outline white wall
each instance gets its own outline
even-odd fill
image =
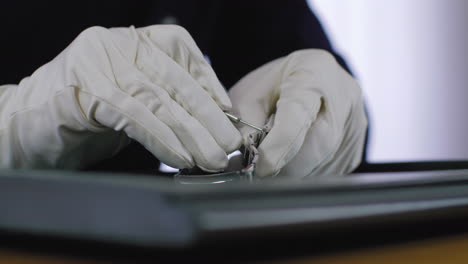
[[[372,126],[369,157],[373,161],[429,160],[440,159],[468,159],[468,102],[468,1],[464,0],[310,0],[311,5],[327,30],[336,49],[342,53],[360,80],[363,89],[368,102]]]

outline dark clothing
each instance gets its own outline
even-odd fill
[[[267,62],[286,55],[298,49],[313,48],[325,49],[331,51],[330,45],[318,21],[308,7],[305,0],[274,0],[224,1],[214,0],[126,1],[122,0],[76,1],[32,1],[16,0],[14,1],[2,1],[1,6],[0,24],[2,28],[3,38],[0,43],[0,57],[2,61],[0,71],[0,84],[15,83],[55,57],[85,28],[96,25],[107,27],[129,26],[133,24],[137,27],[160,23],[168,17],[175,17],[181,25],[189,31],[203,52],[210,57],[214,69],[225,86],[230,87],[245,74]]]
[[[308,48],[320,48],[332,52],[329,42],[316,18],[310,10],[305,0],[273,0],[225,1],[216,0],[126,1],[122,0],[74,1],[15,1],[2,1],[0,20],[2,27],[3,38],[0,44],[0,84],[17,83],[24,77],[30,75],[35,69],[51,60],[63,50],[80,32],[88,27],[96,25],[107,27],[132,26],[140,27],[176,19],[178,23],[189,31],[203,52],[209,56],[213,67],[221,81],[226,87],[230,87],[244,75],[267,62],[286,55],[296,50]],[[120,165],[131,170],[156,166],[154,159],[147,153],[138,144],[134,144],[107,165],[116,170]]]

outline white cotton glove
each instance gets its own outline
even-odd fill
[[[287,57],[278,59],[263,66],[249,74],[232,87],[229,93],[233,106],[233,111],[246,121],[259,126],[263,126],[274,113],[273,128],[259,146],[259,158],[256,174],[261,177],[278,175],[293,177],[320,174],[342,174],[350,172],[359,165],[362,154],[367,123],[362,101],[360,88],[356,82],[335,60],[331,54],[321,50],[301,50],[293,53]],[[250,127],[239,126],[244,139],[253,131]]]
[[[94,27],[85,30],[56,58],[40,68],[31,76],[22,80],[18,86],[0,86],[0,168],[79,168],[110,157],[128,144],[131,138],[139,142],[163,162],[173,167],[186,168],[197,166],[208,171],[222,170],[228,163],[226,154],[238,148],[242,140],[240,134],[222,111],[231,109],[231,102],[220,82],[189,34],[182,27],[165,25],[142,28],[119,28],[109,29]]]

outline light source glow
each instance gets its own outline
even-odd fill
[[[466,101],[468,97],[468,29],[468,0],[391,0],[309,0],[310,5],[322,22],[335,48],[348,62],[363,88],[370,116],[371,131],[368,156],[370,161],[399,161],[468,159],[468,141],[464,140],[468,132],[468,105]]]

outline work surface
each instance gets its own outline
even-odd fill
[[[361,258],[373,259],[377,255],[409,256],[410,252],[416,257],[425,256],[422,248],[432,248],[431,253],[453,250],[468,243],[463,234],[468,231],[465,224],[468,217],[468,172],[464,170],[431,172],[368,174],[270,182],[258,184],[178,185],[170,178],[53,172],[3,171],[0,177],[0,228],[3,239],[0,260],[28,261],[29,256],[35,260],[78,260],[82,261],[122,259],[130,262],[160,259],[199,259],[221,260],[218,258],[233,260],[288,260],[312,257],[319,261]]]
[[[313,256],[304,255],[275,258],[263,257],[270,263],[284,263],[299,264],[314,263],[318,264],[325,263],[349,263],[353,264],[396,263],[402,264],[407,263],[423,263],[428,264],[451,263],[464,264],[468,262],[468,253],[465,248],[468,248],[468,236],[455,236],[455,237],[435,239],[421,242],[415,242],[368,249],[363,249],[339,253],[331,255]],[[57,264],[83,264],[106,263],[113,263],[117,258],[100,258],[96,259],[92,257],[80,256],[63,256],[51,254],[39,254],[26,251],[10,250],[0,250],[0,263],[4,264]],[[129,256],[126,260],[130,263],[137,263]],[[152,259],[148,258],[146,262],[154,262],[157,258]],[[229,262],[229,259],[225,258],[225,262]]]

